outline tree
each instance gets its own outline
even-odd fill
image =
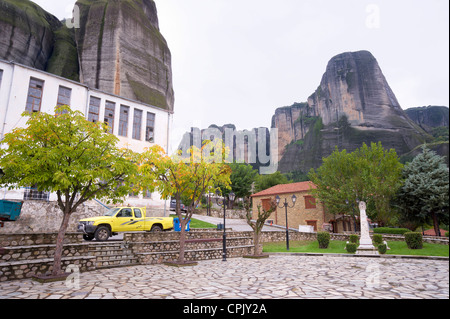
[[[255,188],[256,188],[256,192],[261,192],[259,191],[265,190],[274,186],[282,184],[286,184],[290,183],[287,177],[281,173],[280,172],[276,172],[276,173],[268,175],[258,175],[256,179]]]
[[[240,164],[234,163],[229,165],[232,171],[230,178],[231,182],[231,189],[235,194],[237,198],[242,198],[247,197],[251,195],[251,191],[252,185],[256,180],[257,172],[251,165],[247,164]]]
[[[247,224],[253,229],[254,233],[254,243],[255,247],[254,254],[255,257],[262,256],[262,247],[260,246],[262,229],[266,221],[270,216],[277,208],[275,198],[270,202],[270,206],[265,208],[260,205],[257,206],[258,214],[257,218],[255,222],[252,221],[253,214],[252,213],[252,200],[248,197],[245,202],[246,216]]]
[[[52,275],[57,276],[62,275],[61,264],[63,245],[63,240],[72,214],[83,203],[94,198],[113,204],[119,203],[130,192],[133,179],[138,173],[138,167],[134,162],[136,158],[136,154],[126,149],[121,149],[117,147],[118,138],[108,133],[106,125],[102,123],[94,123],[87,121],[82,113],[73,111],[67,106],[55,107],[55,115],[44,113],[24,113],[23,116],[29,116],[26,128],[17,128],[5,135],[3,142],[7,147],[0,151],[0,164],[5,174],[0,183],[10,189],[16,188],[34,186],[40,191],[56,192],[58,205],[63,214],[63,220],[57,236]]]
[[[222,187],[228,188],[231,182],[230,179],[231,170],[229,166],[223,162],[227,151],[223,149],[223,144],[221,140],[217,140],[213,142],[207,141],[203,146],[201,150],[192,145],[188,151],[188,156],[183,157],[181,153],[177,153],[170,157],[166,156],[159,161],[157,165],[147,167],[144,172],[150,168],[151,171],[157,170],[159,177],[158,189],[165,200],[173,196],[176,198],[176,212],[181,224],[179,264],[185,264],[185,242],[186,236],[185,229],[192,217],[194,210],[201,200],[206,191],[210,191]],[[181,197],[185,198],[187,212],[183,218],[180,207]]]
[[[391,201],[400,185],[402,165],[399,161],[395,150],[385,150],[380,143],[372,143],[370,148],[365,144],[359,149],[352,153],[348,153],[344,150],[340,152],[337,148],[329,157],[323,159],[323,163],[319,169],[310,171],[309,176],[311,180],[318,188],[311,192],[323,203],[328,211],[333,214],[340,214],[349,210],[354,218],[358,215],[357,200],[364,200],[367,204],[368,208],[373,207],[368,213],[370,218],[382,224],[389,223],[392,216],[390,207]]]
[[[449,170],[443,158],[424,146],[422,153],[415,157],[413,161],[405,166],[403,170],[403,174],[404,182],[398,193],[397,202],[402,216],[405,220],[415,222],[421,226],[429,222],[433,223],[436,234],[440,231],[439,223],[442,222],[448,225],[449,219]]]

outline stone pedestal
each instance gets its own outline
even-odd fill
[[[373,244],[369,231],[369,226],[366,211],[366,203],[361,201],[359,205],[360,212],[361,232],[360,245],[357,249],[356,255],[379,255],[378,249],[373,246]]]

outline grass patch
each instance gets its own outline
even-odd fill
[[[449,257],[449,246],[436,244],[423,243],[423,249],[417,250],[413,250],[409,249],[404,241],[393,241],[388,243],[390,250],[386,253],[389,255],[403,255],[426,256],[436,256]],[[331,240],[328,249],[320,249],[317,241],[290,241],[290,248],[289,252],[312,253],[331,253],[344,254],[348,252],[345,249],[346,241],[335,241]],[[263,252],[267,253],[276,252],[287,252],[285,242],[263,243]]]

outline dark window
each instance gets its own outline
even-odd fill
[[[105,108],[104,122],[109,125],[109,133],[113,134],[114,129],[115,109],[115,103],[108,101],[106,101]]]
[[[134,209],[134,214],[136,218],[142,218],[142,214],[140,209]]]
[[[131,109],[127,106],[121,105],[120,111],[119,128],[119,135],[125,137],[129,136],[128,135],[128,129],[129,113],[129,109]]]
[[[155,114],[147,112],[146,133],[146,141],[152,143],[154,143],[155,139],[154,138],[155,120]]]
[[[118,213],[116,217],[132,217],[132,213],[131,208],[125,208],[123,209]]]
[[[49,201],[50,192],[43,192],[38,190],[36,186],[32,186],[34,187],[29,187],[25,189],[24,196],[24,200],[34,200],[45,201]]]
[[[66,105],[70,106],[71,96],[71,92],[73,91],[69,88],[67,88],[60,85],[58,93],[57,106]]]
[[[100,104],[101,100],[100,98],[92,97],[91,95],[90,100],[88,117],[88,121],[95,123],[99,122],[99,118]]]
[[[30,113],[36,112],[40,112],[41,103],[43,92],[44,81],[38,79],[32,78],[30,80],[27,100],[26,107],[26,111]]]
[[[134,110],[133,129],[133,136],[132,134],[133,139],[140,140],[141,138],[142,117],[143,111],[136,109]]]

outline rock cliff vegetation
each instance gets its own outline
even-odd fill
[[[160,32],[156,6],[153,0],[80,0],[75,3],[79,13],[79,27],[69,28],[64,23],[29,0],[0,0],[0,59],[13,61],[80,82],[94,88],[149,104],[172,111],[174,107],[174,94],[172,81],[171,54],[166,41]]]

